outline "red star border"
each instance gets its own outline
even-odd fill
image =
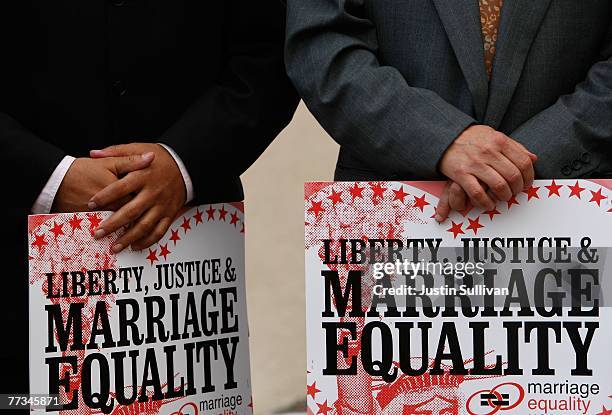
[[[578,181],[576,181],[575,185],[571,186],[567,186],[570,188],[571,192],[569,196],[570,198],[574,196],[578,198],[579,199],[581,199],[581,192],[585,190],[585,188],[580,187]]]
[[[400,200],[403,205],[404,202],[404,198],[410,195],[404,191],[404,186],[401,186],[400,189],[396,190],[393,190],[394,194],[394,196],[393,201]]]
[[[414,206],[415,207],[419,208],[423,213],[425,206],[430,205],[430,203],[426,201],[425,197],[427,196],[423,195],[420,197],[418,197],[414,196],[415,201]]]
[[[195,219],[195,223],[196,225],[203,222],[202,218],[203,212],[200,212],[198,208],[196,211],[196,212],[193,217]]]
[[[317,415],[327,415],[330,410],[333,408],[328,406],[328,402],[326,399],[325,402],[321,404],[317,403],[318,408]]]
[[[357,198],[363,198],[362,193],[365,188],[359,186],[357,182],[355,182],[353,187],[348,189],[352,197],[353,201]]]
[[[327,198],[332,201],[333,206],[334,206],[338,203],[342,203],[342,196],[341,198],[342,191],[338,192],[336,192],[332,187],[332,191],[331,194]]]
[[[554,179],[552,182],[550,185],[546,186],[545,186],[549,191],[548,197],[550,198],[551,197],[554,195],[560,197],[560,195],[559,190],[564,186],[562,185],[557,185]]]
[[[454,239],[456,239],[458,235],[466,233],[462,230],[463,222],[457,223],[456,224],[453,220],[452,222],[452,227],[447,230],[447,232],[449,232],[453,233]]]
[[[316,387],[316,381],[311,385],[307,385],[307,395],[311,396],[314,400],[316,398],[316,394],[321,391]]]

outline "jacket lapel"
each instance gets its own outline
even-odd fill
[[[499,127],[502,122],[520,78],[532,44],[552,0],[507,0],[503,5],[494,61],[492,78],[490,85],[490,96],[486,110],[485,123],[495,128]]]
[[[484,58],[484,51],[478,0],[433,0],[438,13],[441,19],[473,98],[475,113],[478,120],[483,120],[487,103],[488,89],[488,83]]]

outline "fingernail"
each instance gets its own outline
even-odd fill
[[[89,201],[87,206],[88,206],[89,211],[90,210],[95,210],[97,208],[97,204],[93,201]]]
[[[150,160],[154,155],[154,153],[152,152],[147,152],[142,155],[142,158],[146,160]]]
[[[93,156],[100,155],[104,152],[101,150],[90,150],[90,156]]]
[[[104,229],[99,228],[94,231],[94,237],[97,239],[99,239],[105,236],[105,232]]]
[[[124,248],[122,244],[116,244],[111,247],[112,252],[117,253],[121,252],[123,249]]]

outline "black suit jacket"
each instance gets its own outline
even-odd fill
[[[487,82],[478,0],[288,0],[287,70],[308,107],[341,147],[336,173],[337,179],[354,180],[441,178],[436,166],[442,154],[461,132],[471,124],[487,124],[521,142],[539,157],[534,169],[538,178],[568,178],[601,176],[612,171],[612,2],[608,0],[510,0],[503,3],[492,78]]]
[[[14,293],[0,302],[0,314],[4,327],[13,327],[15,342],[8,347],[0,347],[0,361],[21,361],[21,372],[27,358],[27,319],[26,216],[52,172],[65,155],[86,156],[89,150],[117,143],[140,141],[161,141],[171,146],[184,162],[193,181],[197,202],[243,199],[239,177],[256,159],[291,118],[299,100],[286,76],[282,57],[285,9],[280,0],[249,1],[73,0],[18,0],[0,3],[0,164],[3,177],[3,220],[9,224],[3,235],[11,244],[4,256],[3,291]]]

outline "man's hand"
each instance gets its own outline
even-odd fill
[[[133,195],[133,199],[121,207],[109,218],[101,223],[94,236],[99,239],[117,230],[123,226],[130,225],[125,234],[118,239],[112,247],[113,251],[117,253],[131,245],[133,249],[140,250],[144,249],[159,241],[166,232],[180,209],[184,206],[186,199],[185,185],[180,170],[171,155],[161,145],[150,143],[135,143],[123,145],[112,146],[102,150],[93,150],[90,154],[93,158],[130,156],[152,152],[155,156],[153,162],[147,168],[129,173],[119,180],[109,185],[91,198],[89,206],[90,210],[107,208],[123,198]]]
[[[64,213],[84,211],[88,210],[88,203],[93,195],[112,183],[117,181],[119,177],[134,171],[148,167],[153,160],[154,154],[149,152],[145,154],[126,157],[112,157],[104,159],[77,158],[72,164],[64,177],[60,186],[55,196],[51,212],[60,212]]]
[[[494,209],[497,200],[506,201],[533,183],[534,177],[534,170],[533,163],[537,160],[537,156],[530,152],[522,145],[504,134],[487,126],[478,125],[467,128],[451,145],[444,154],[439,164],[440,172],[450,179],[436,211],[436,220],[444,222],[451,208],[460,211],[467,207],[468,200],[472,205],[486,209]]]

